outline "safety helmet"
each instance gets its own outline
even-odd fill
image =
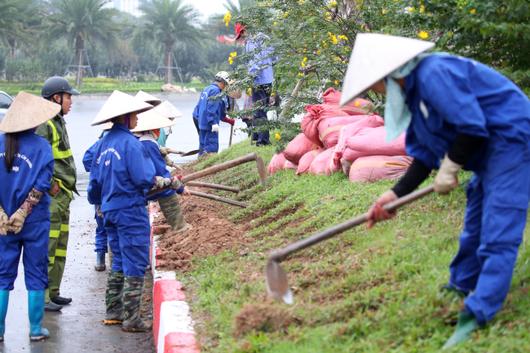
[[[52,76],[45,81],[41,91],[41,97],[48,99],[55,94],[62,93],[67,93],[73,95],[78,95],[81,93],[71,86],[68,81],[64,78],[59,76]]]
[[[230,74],[228,72],[224,71],[219,71],[215,76],[215,81],[223,82],[228,85],[229,85],[234,81],[230,78]]]

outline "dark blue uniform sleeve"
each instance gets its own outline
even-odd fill
[[[212,99],[209,97],[208,99],[206,113],[208,123],[215,124],[219,124],[221,117],[221,113],[224,106],[222,99],[218,98]]]
[[[419,83],[419,89],[424,100],[443,117],[444,121],[455,126],[456,132],[469,135],[488,138],[489,134],[486,125],[486,119],[475,94],[469,78],[468,65],[472,65],[472,63],[463,63],[458,61],[459,59],[455,57],[449,58],[435,58],[428,61],[422,68]]]
[[[192,117],[196,120],[198,120],[199,114],[198,115],[198,110],[199,104],[197,104],[194,109],[192,115]]]
[[[414,132],[412,127],[409,127],[406,133],[406,151],[407,155],[412,157],[420,161],[425,166],[430,169],[437,169],[439,166],[439,159],[429,149],[424,146],[420,144]]]
[[[164,158],[163,158],[157,145],[151,141],[141,141],[147,154],[153,163],[155,170],[156,176],[160,176],[164,177],[169,178],[171,177],[170,173],[166,168],[166,164]]]
[[[86,172],[90,172],[91,166],[92,164],[95,151],[97,142],[91,146],[84,154],[82,162],[84,166]]]
[[[131,179],[133,184],[139,189],[144,190],[148,190],[152,188],[154,184],[155,172],[155,168],[151,160],[140,142],[135,139],[134,143],[130,143],[125,156],[126,160],[127,170]]]

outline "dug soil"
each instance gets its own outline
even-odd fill
[[[191,225],[192,229],[177,233],[171,231],[167,231],[162,214],[155,221],[155,225],[158,223],[161,235],[158,240],[161,253],[157,254],[157,258],[160,268],[166,270],[173,270],[186,271],[190,269],[191,262],[194,257],[201,258],[220,253],[226,250],[234,250],[239,253],[246,251],[246,242],[243,229],[223,216],[232,206],[193,196],[179,197],[186,222]]]

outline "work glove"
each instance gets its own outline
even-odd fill
[[[223,118],[222,121],[227,123],[233,126],[235,123],[235,119],[230,118],[230,117],[227,116]]]
[[[372,228],[375,223],[379,221],[386,220],[392,218],[396,215],[396,211],[390,212],[386,211],[383,206],[399,198],[392,190],[388,190],[381,195],[374,203],[371,207],[368,212],[368,218],[367,227]]]
[[[217,124],[213,124],[212,127],[211,131],[215,133],[218,133],[219,131],[219,125]]]
[[[8,227],[8,223],[9,219],[3,208],[0,205],[0,236],[4,236],[7,235]]]
[[[460,170],[462,166],[454,162],[446,154],[435,178],[434,183],[434,189],[436,193],[443,194],[447,194],[458,186],[458,180],[457,175]]]
[[[172,182],[172,179],[170,178],[166,178],[159,176],[155,176],[155,180],[154,184],[153,189],[161,189],[165,187],[171,186]]]
[[[165,156],[169,154],[171,149],[167,147],[159,147],[160,152],[162,156]]]
[[[171,188],[177,191],[178,194],[181,194],[184,190],[184,185],[181,181],[179,177],[180,176],[176,176],[172,178],[171,179]]]
[[[26,219],[28,215],[29,214],[27,210],[21,207],[15,213],[10,216],[8,223],[8,230],[16,234],[20,233],[22,229]]]
[[[60,191],[60,187],[58,183],[54,181],[51,186],[49,192],[50,196],[55,197]]]

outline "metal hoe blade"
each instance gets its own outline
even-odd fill
[[[285,272],[281,267],[278,262],[273,260],[268,260],[266,268],[266,280],[267,290],[269,295],[276,300],[280,300],[287,304],[293,304],[293,296],[288,284],[287,276]]]

